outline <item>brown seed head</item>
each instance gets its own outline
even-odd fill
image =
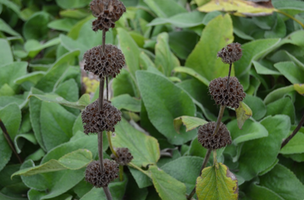
[[[213,132],[215,128],[216,122],[211,122],[199,127],[198,134],[198,140],[202,145],[204,147],[208,149],[213,149],[211,150],[218,149],[224,147],[228,145],[232,142],[229,131],[228,130],[225,125],[221,122],[220,127],[218,131],[218,133],[213,136]]]
[[[218,78],[211,81],[209,85],[209,91],[215,101],[217,105],[229,106],[234,108],[238,108],[239,106],[239,102],[244,100],[242,99],[244,99],[246,95],[243,90],[243,86],[240,83],[236,77],[230,77],[228,91],[227,90],[227,81],[228,77],[223,77],[225,78]]]
[[[103,187],[107,187],[110,182],[117,178],[118,178],[119,166],[115,161],[107,159],[105,159],[103,160],[104,164],[104,170],[102,173],[100,170],[100,162],[96,161],[91,162],[87,167],[85,173],[85,180],[90,183],[97,188]]]
[[[119,165],[127,165],[133,158],[133,157],[128,148],[118,148],[117,147],[116,152],[118,156],[118,158],[113,154],[112,153],[111,158],[115,160]]]
[[[105,53],[103,53],[102,46],[100,45],[89,50],[84,54],[84,58],[85,62],[84,69],[93,73],[101,78],[110,77],[108,76],[116,77],[116,75],[120,73],[120,71],[125,64],[125,59],[123,54],[122,51],[115,46],[113,45],[105,45]]]
[[[114,132],[115,130],[114,126],[121,120],[121,112],[113,106],[111,105],[110,101],[108,101],[104,99],[103,102],[103,107],[102,111],[99,111],[98,100],[97,98],[97,100],[90,104],[83,110],[82,115],[82,120],[84,127],[84,131],[86,134],[93,133],[98,133],[104,131],[109,131]]]
[[[222,62],[229,64],[233,64],[231,63],[238,61],[242,56],[242,52],[241,45],[238,43],[233,43],[229,44],[225,47],[220,50],[216,56],[222,58]]]

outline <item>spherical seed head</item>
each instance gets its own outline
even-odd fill
[[[116,151],[117,156],[118,154],[118,158],[113,154],[112,153],[111,158],[115,160],[119,165],[127,165],[133,158],[133,157],[128,148],[117,148]]]
[[[218,78],[211,81],[209,85],[209,91],[215,101],[217,105],[229,106],[234,108],[238,108],[239,106],[239,102],[243,101],[246,95],[243,90],[243,86],[240,83],[236,77],[230,77],[228,91],[227,90],[227,81],[228,77],[223,77],[225,78]]]
[[[104,168],[103,172],[100,171],[100,162],[98,161],[94,161],[89,164],[86,169],[85,174],[85,180],[90,183],[97,188],[103,187],[107,187],[110,182],[117,178],[118,178],[119,166],[115,161],[107,159],[105,159],[103,160]]]
[[[103,53],[102,46],[100,45],[89,50],[84,54],[84,58],[85,62],[84,69],[93,73],[101,78],[110,77],[108,76],[116,77],[116,75],[120,73],[120,71],[125,64],[125,59],[123,54],[122,51],[115,46],[113,45],[105,45],[105,53]]]
[[[98,98],[97,100],[90,104],[83,110],[82,115],[82,121],[84,125],[84,131],[86,134],[93,133],[98,133],[104,131],[110,131],[114,132],[115,130],[114,126],[121,120],[121,112],[113,106],[111,105],[110,101],[108,101],[104,99],[103,102],[103,106],[102,111],[99,111]]]
[[[111,28],[115,28],[115,22],[122,16],[125,11],[126,13],[126,9],[124,5],[121,1],[117,0],[107,0],[109,1],[103,0],[93,0],[90,4],[90,8],[92,12],[93,16],[97,17],[97,18],[93,23],[93,29],[94,31],[103,30],[108,31],[110,27]]]
[[[213,149],[211,150],[218,149],[224,147],[228,145],[232,142],[230,134],[228,130],[225,125],[221,122],[220,125],[220,127],[217,133],[218,134],[213,135],[213,132],[215,128],[216,124],[216,122],[211,122],[199,127],[198,134],[198,140],[202,145],[204,147],[208,149]]]
[[[233,43],[229,44],[225,47],[220,50],[216,56],[222,58],[222,62],[229,64],[233,64],[231,63],[238,61],[242,56],[242,52],[241,45],[238,43]]]

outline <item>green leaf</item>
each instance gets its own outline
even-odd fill
[[[145,174],[146,172],[145,170],[145,173],[144,173],[138,170],[131,167],[129,167],[129,169],[139,188],[145,188],[152,185],[153,184],[151,178]]]
[[[18,133],[21,122],[21,111],[17,104],[13,103],[12,103],[8,105],[7,106],[0,109],[0,118],[5,126],[13,142]],[[3,133],[1,128],[0,133]]]
[[[178,13],[178,14],[168,18],[156,18],[149,23],[148,26],[154,26],[159,25],[170,24],[174,26],[182,28],[186,28],[198,26],[202,24],[204,24],[203,21],[206,14],[202,13],[198,11],[191,11],[193,12]]]
[[[245,103],[249,106],[252,111],[252,116],[255,120],[259,120],[263,118],[261,117],[264,117],[267,111],[266,107],[264,103],[260,98],[256,96],[246,95],[245,99],[242,101]]]
[[[196,182],[196,178],[200,175],[201,167],[203,162],[203,158],[196,157],[192,156],[183,156],[164,165],[160,168],[165,172],[179,181],[185,184],[187,188],[187,194],[190,194],[192,189],[195,187]],[[185,169],[187,169],[187,173],[185,173]]]
[[[233,120],[227,124],[227,127],[231,134],[233,140],[233,144],[237,145],[240,143],[260,138],[266,137],[268,136],[268,132],[264,126],[258,122],[256,122],[252,120],[247,120],[242,129],[241,131],[239,128],[237,122],[237,120]]]
[[[64,72],[67,72],[70,63],[74,63],[74,58],[79,55],[79,50],[75,50],[77,51],[74,51],[67,53],[58,59],[52,66],[48,71],[45,76],[41,79],[39,81],[36,85],[36,88],[44,91],[45,92],[52,92],[57,83],[60,82],[60,78],[64,75]]]
[[[68,141],[72,136],[72,129],[74,122],[76,118],[74,115],[67,111],[61,106],[55,103],[52,103],[42,102],[41,107],[40,121],[41,125],[41,132],[43,141],[45,146],[48,151],[60,144]]]
[[[13,89],[7,84],[5,83],[0,89],[0,96],[11,96],[15,95],[15,93]]]
[[[42,12],[37,12],[28,19],[25,23],[23,27],[23,36],[24,36],[26,40],[33,39],[40,40],[45,39],[48,34],[49,29],[48,29],[47,25],[50,20],[50,16],[47,12],[41,11]]]
[[[239,171],[237,174],[241,176],[246,180],[250,180],[261,172],[263,171],[273,164],[277,157],[280,150],[282,140],[285,138],[290,128],[290,121],[288,116],[284,115],[277,115],[273,117],[264,118],[260,123],[265,127],[268,132],[268,137],[253,140],[245,143],[242,147],[240,156],[239,161]]]
[[[273,2],[273,6],[277,9],[282,10],[295,10],[304,11],[304,2],[298,1],[290,1],[278,0]]]
[[[139,131],[133,127],[126,121],[123,118],[122,121],[116,125],[115,129],[115,133],[112,137],[112,140],[114,147],[128,147],[134,158],[133,157],[132,163],[140,167],[143,166],[145,167],[150,164],[156,164],[160,156],[159,144],[158,143],[156,139],[143,133]]]
[[[277,63],[273,66],[280,71],[282,75],[286,77],[290,82],[294,84],[297,83],[303,83],[304,81],[304,77],[300,74],[304,73],[304,70],[298,66],[293,63],[295,62],[288,61],[287,62],[283,62]]]
[[[6,22],[1,19],[0,20],[0,31],[7,33],[13,36],[20,37],[21,37],[19,33],[13,30]]]
[[[42,45],[39,41],[32,39],[27,40],[27,41],[24,46],[25,50],[28,52],[28,56],[32,58],[36,56],[40,51],[49,47],[56,45],[60,43],[60,38],[55,38],[43,44]]]
[[[123,181],[119,181],[111,182],[108,187],[112,196],[113,200],[119,200],[123,199],[128,181],[128,180],[124,174],[124,179]],[[90,191],[83,196],[80,200],[107,200],[107,198],[103,189],[93,187]]]
[[[11,157],[12,151],[4,136],[2,130],[0,133],[0,150],[1,152],[0,157],[1,161],[0,166],[0,170],[2,170],[6,165],[9,161]]]
[[[167,137],[169,141],[173,144],[181,144],[194,138],[196,134],[196,131],[190,131],[186,133],[185,130],[181,130],[181,134],[179,134],[175,131],[173,122],[175,118],[185,115],[190,116],[194,116],[196,110],[191,98],[180,88],[174,85],[174,84],[164,77],[156,74],[143,71],[138,71],[136,75],[143,102],[147,110],[148,116],[150,120],[157,130]],[[178,107],[180,109],[175,109]]]
[[[246,190],[246,196],[250,197],[253,200],[269,199],[274,200],[285,200],[273,191],[265,187],[252,183]]]
[[[171,0],[165,0],[167,1],[159,0],[144,0],[144,1],[155,14],[159,17],[165,18],[170,17],[174,15],[187,12],[188,11],[176,2],[177,1]]]
[[[233,29],[232,22],[230,17],[227,13],[225,16],[220,15],[209,22],[207,26],[204,29],[202,33],[201,39],[187,59],[185,66],[193,69],[202,76],[209,81],[210,81],[216,78],[225,76],[228,74],[229,66],[221,61],[221,59],[217,59],[217,52],[225,46],[233,41]],[[205,54],[202,57],[202,52]],[[234,74],[232,71],[232,75]]]
[[[19,5],[16,5],[13,1],[7,0],[0,0],[0,3],[11,9],[18,15],[20,14],[20,10],[18,6]]]
[[[57,5],[62,8],[64,9],[68,9],[77,8],[84,7],[88,5],[89,5],[90,1],[91,0],[63,0],[65,1],[60,0],[56,0]]]
[[[157,42],[155,46],[155,65],[159,71],[161,71],[164,75],[169,76],[172,74],[172,71],[175,67],[180,66],[180,62],[179,61],[171,51],[168,43],[169,37],[167,33],[160,33],[157,38]]]
[[[302,141],[303,141],[304,137],[304,133],[302,132],[297,132],[297,134],[281,149],[280,153],[283,154],[295,154],[304,153],[304,145]]]
[[[187,132],[207,123],[208,122],[200,118],[188,116],[180,116],[182,117],[175,118],[174,121],[174,127],[176,131],[176,132],[181,133],[179,132],[182,124],[184,124],[185,127],[186,125],[186,132]]]
[[[141,101],[132,97],[128,94],[125,94],[118,96],[111,99],[111,102],[113,106],[120,110],[123,109],[128,110],[134,112],[140,112],[141,108]]]
[[[64,19],[55,20],[49,23],[48,26],[49,28],[57,30],[69,32],[78,21],[78,20],[73,19],[69,18],[62,18]]]
[[[13,62],[15,63],[8,64],[1,67],[0,68],[0,87],[1,87],[5,84],[7,84],[16,92],[18,88],[18,87],[19,86],[14,83],[15,79],[16,79],[26,74],[27,72],[27,67],[28,63],[26,62]]]
[[[63,10],[59,12],[61,13],[59,13],[61,17],[71,18],[78,19],[82,19],[88,16],[89,15],[89,12],[85,9],[69,9],[67,10]],[[92,18],[92,16],[90,16],[88,17]],[[74,39],[76,39],[75,37]]]
[[[196,192],[199,200],[208,199],[212,200],[225,199],[238,199],[238,185],[237,180],[235,175],[230,172],[228,168],[224,164],[220,163],[218,163],[218,167],[214,166],[203,169],[201,176],[197,177]]]
[[[268,173],[263,176],[260,177],[260,185],[270,189],[284,199],[293,200],[298,200],[304,197],[304,186],[291,171],[287,168],[279,164]]]
[[[135,88],[134,82],[129,71],[127,71],[124,67],[118,75],[117,75],[115,79],[113,79],[113,86],[112,84],[113,90],[113,96],[115,97],[121,95],[128,94],[131,96],[135,96],[136,91]]]
[[[252,62],[258,74],[273,75],[280,75],[281,73],[275,70],[267,68],[267,67],[263,65],[259,62],[253,60]]]
[[[11,64],[13,61],[13,57],[11,49],[9,44],[7,40],[3,39],[0,39],[0,46],[1,44],[0,52],[0,56],[1,62],[0,66],[5,66],[3,65]]]
[[[264,100],[264,102],[266,105],[275,101],[282,98],[283,97],[288,93],[294,91],[294,87],[293,85],[289,85],[291,86],[282,87],[275,90],[274,90],[267,95]]]
[[[252,115],[252,111],[249,106],[244,103],[245,102],[240,102],[240,103],[239,107],[235,110],[236,112],[237,120],[239,129],[242,129],[243,125],[247,119],[251,117]]]
[[[273,102],[268,104],[267,107],[267,111],[266,116],[271,115],[269,116],[273,116],[279,114],[284,114],[290,117],[291,123],[293,124],[295,120],[295,109],[294,105],[292,101],[289,97],[285,97]]]
[[[190,75],[197,79],[201,82],[205,84],[207,86],[209,86],[210,81],[208,80],[203,76],[202,76],[197,72],[193,69],[192,68],[184,67],[178,67],[174,68],[175,73],[176,72],[185,73]]]
[[[294,84],[294,88],[297,92],[303,96],[304,96],[304,84]]]
[[[11,177],[13,177],[17,175],[29,176],[37,174],[52,172],[64,170],[68,169],[71,170],[75,170],[80,169],[84,167],[89,164],[92,160],[92,154],[89,150],[83,149],[79,150],[77,150],[70,153],[64,156],[57,160],[52,159],[45,163],[41,165],[35,167],[23,169],[18,171],[14,173]]]
[[[20,77],[14,80],[16,81],[13,81],[17,84],[21,84],[25,82],[30,82],[34,84],[34,85],[47,73],[40,71],[35,72],[29,73]]]
[[[125,57],[127,67],[133,76],[135,77],[135,71],[139,70],[140,69],[139,64],[139,60],[140,52],[139,48],[136,43],[132,38],[127,31],[121,28],[118,28],[117,30],[119,38],[119,43],[122,51]]]
[[[194,32],[188,30],[184,30],[182,31],[174,32],[170,32],[169,35],[169,43],[170,47],[175,54],[181,59],[183,59],[185,60],[190,54],[194,48],[196,44],[199,40],[199,36]],[[181,38],[187,38],[187,40],[181,40]]]
[[[186,186],[182,183],[166,173],[162,170],[155,166],[151,166],[149,167],[149,171],[151,174],[152,180],[155,188],[159,195],[162,199],[171,200],[186,200]]]
[[[262,57],[268,53],[272,51],[280,45],[280,39],[259,39],[261,40],[256,40],[242,45],[242,50],[243,54],[241,59],[237,62],[234,64],[235,72],[236,76],[241,76],[247,73],[250,69],[252,61],[257,60]]]
[[[35,138],[34,134],[28,133],[26,134],[19,134],[15,137],[14,142],[16,149],[16,150],[18,154],[21,153],[21,147],[20,147],[21,145],[20,144],[22,140],[20,141],[19,137],[20,138],[21,138],[25,139],[35,145],[37,144],[36,138]]]

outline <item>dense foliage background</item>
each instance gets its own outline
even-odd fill
[[[112,104],[123,112],[123,119],[116,127],[112,140],[114,147],[128,147],[134,156],[131,166],[125,168],[124,181],[111,183],[109,187],[114,199],[157,199],[174,200],[185,199],[195,186],[206,151],[197,141],[197,126],[208,121],[215,121],[219,110],[208,93],[208,83],[215,78],[227,76],[228,66],[215,56],[220,49],[231,42],[242,43],[243,57],[234,66],[232,74],[238,78],[247,94],[243,105],[247,107],[236,117],[234,109],[226,110],[223,119],[232,136],[233,144],[217,151],[218,160],[226,165],[237,176],[239,188],[239,199],[273,199],[298,200],[304,197],[304,128],[281,150],[281,143],[295,128],[304,113],[304,30],[300,23],[304,23],[304,1],[273,0],[270,8],[262,4],[258,8],[242,1],[234,1],[235,6],[231,10],[220,0],[122,0],[128,10],[116,24],[116,28],[107,33],[106,43],[117,45],[124,53],[127,65],[117,77],[110,82]],[[96,189],[84,181],[85,166],[97,157],[97,135],[84,135],[79,111],[98,97],[97,79],[83,71],[83,54],[89,49],[102,43],[102,33],[91,31],[92,16],[88,7],[90,0],[0,0],[0,118],[3,122],[23,163],[18,162],[0,129],[0,199],[57,199],[72,199],[91,200],[105,198],[102,189]],[[104,139],[104,157],[109,157],[110,153],[106,139]],[[220,198],[221,188],[218,192],[214,192],[214,198]],[[250,117],[240,129],[245,117]],[[212,164],[211,157],[208,165]]]

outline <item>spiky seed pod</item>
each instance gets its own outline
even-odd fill
[[[125,58],[121,50],[116,47],[117,46],[111,45],[105,45],[105,53],[103,53],[102,46],[100,45],[89,50],[84,54],[84,58],[85,62],[84,69],[93,73],[101,78],[110,77],[108,76],[116,77],[116,75],[120,73],[120,71],[125,64]]]
[[[112,153],[111,158],[115,160],[119,165],[127,165],[133,158],[133,157],[128,148],[117,148],[116,151],[117,156],[118,154],[118,158],[113,154]]]
[[[229,44],[225,47],[220,50],[216,56],[222,58],[222,62],[229,64],[233,64],[231,63],[238,61],[242,56],[242,52],[241,45],[238,43],[233,43]]]
[[[108,101],[104,99],[103,102],[103,107],[102,111],[99,111],[98,100],[97,98],[97,100],[90,104],[83,110],[82,115],[82,121],[84,125],[84,131],[86,134],[93,133],[98,133],[104,131],[110,131],[114,132],[115,130],[114,126],[121,120],[121,112],[113,106],[111,105],[110,101]]]
[[[87,167],[85,173],[85,180],[90,183],[97,188],[103,187],[107,187],[110,182],[117,178],[118,178],[119,166],[115,161],[107,159],[104,159],[103,161],[104,166],[104,170],[102,173],[100,170],[100,162],[96,161],[91,162]]]
[[[213,135],[213,132],[215,128],[216,124],[216,122],[210,122],[206,124],[203,124],[205,125],[199,127],[198,134],[198,140],[202,145],[204,147],[208,149],[213,149],[211,150],[218,149],[224,147],[228,145],[232,142],[230,134],[228,130],[225,125],[221,122],[220,125],[220,127],[217,133],[218,134]]]
[[[121,1],[117,0],[107,0],[109,1],[103,0],[93,0],[90,4],[90,8],[92,12],[93,16],[97,17],[97,18],[93,23],[93,29],[94,31],[103,30],[108,31],[110,27],[111,28],[115,28],[115,22],[122,16],[125,11],[126,13],[126,9],[124,5]]]
[[[209,85],[209,91],[215,101],[217,105],[229,106],[234,108],[238,108],[239,106],[239,102],[244,100],[242,99],[244,99],[246,95],[243,90],[243,86],[240,83],[236,77],[230,77],[229,82],[229,87],[227,92],[227,81],[228,77],[223,77],[225,78],[218,78],[211,81]]]

